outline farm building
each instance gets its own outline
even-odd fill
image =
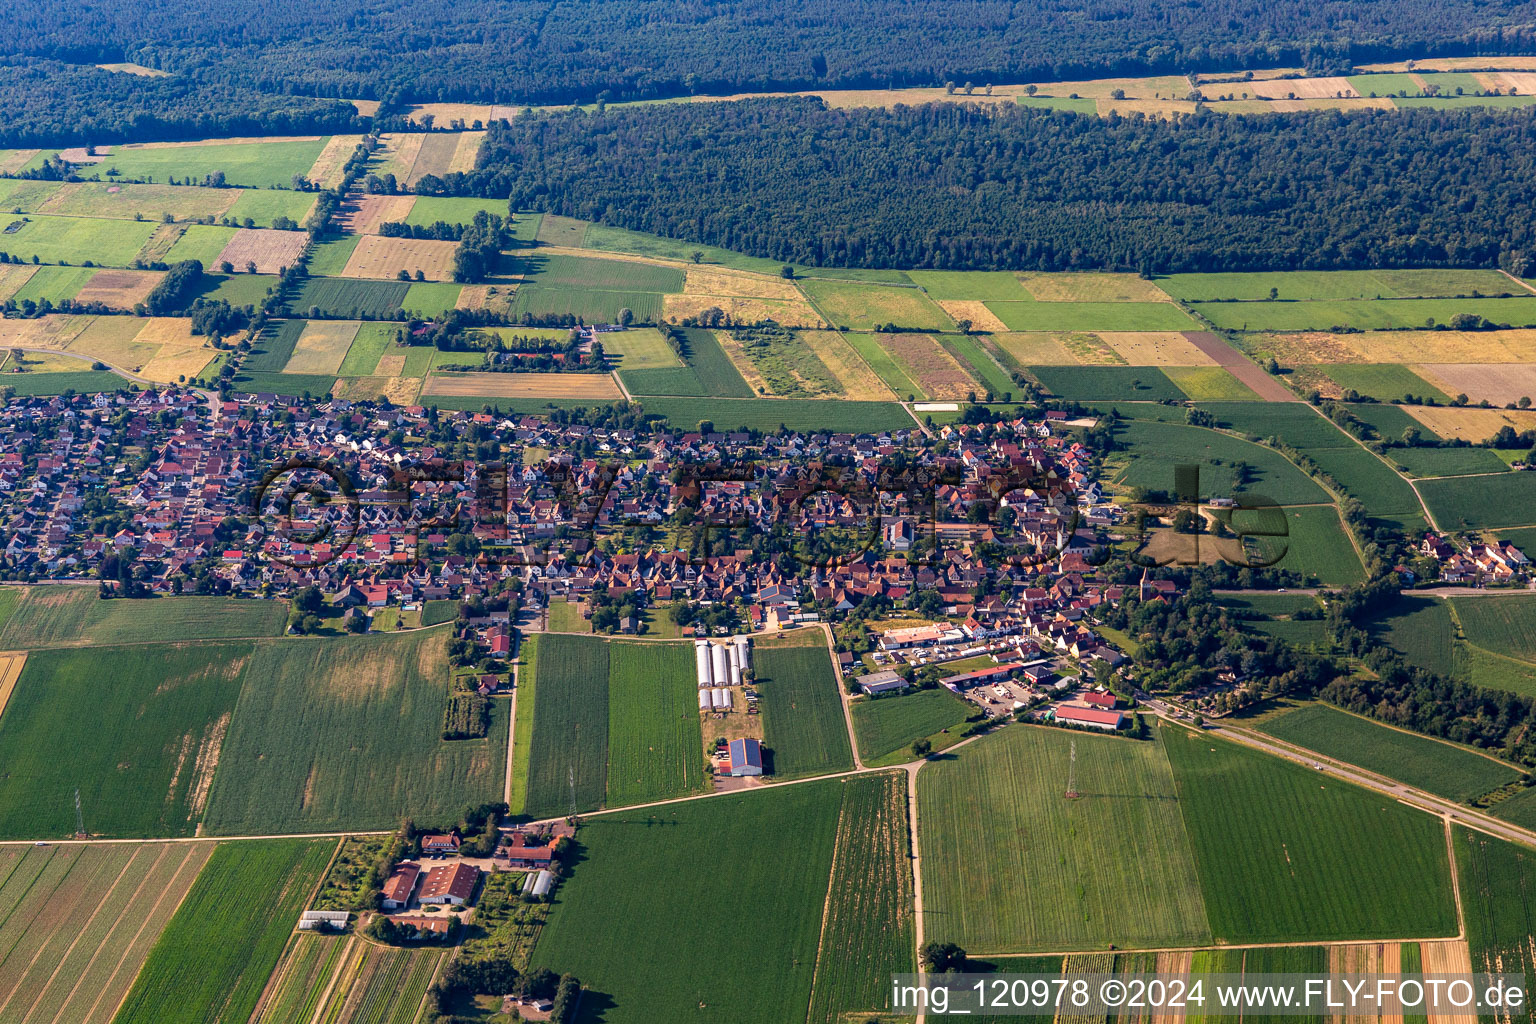
[[[699,711],[707,711],[711,710],[712,704],[712,690],[701,687],[698,692]]]
[[[325,911],[307,910],[302,913],[298,926],[300,931],[317,930],[343,930],[347,927],[350,917],[349,911]]]
[[[1120,712],[1092,708],[1065,705],[1056,708],[1054,713],[1056,720],[1073,724],[1085,725],[1113,732],[1122,726],[1124,716]]]
[[[1083,694],[1081,698],[1084,702],[1094,707],[1104,709],[1113,709],[1117,707],[1118,699],[1113,693],[1090,691]]]
[[[756,739],[748,737],[732,740],[729,745],[729,767],[728,774],[732,776],[762,776],[763,770],[760,742]]]
[[[712,690],[711,699],[711,703],[714,710],[730,710],[732,704],[729,692],[725,687],[717,687]]]
[[[942,684],[956,690],[967,689],[976,685],[1003,681],[1011,677],[1021,666],[1016,662],[988,667],[940,679]]]
[[[427,835],[422,838],[421,846],[423,855],[453,855],[459,852],[461,841],[457,835],[453,834],[445,835]]]
[[[525,879],[521,891],[524,896],[530,896],[541,899],[547,899],[553,890],[555,877],[552,871],[546,870],[541,870],[534,872],[530,872]]]
[[[384,885],[382,905],[385,910],[404,909],[408,905],[420,874],[420,867],[414,863],[407,862],[397,866]]]
[[[430,869],[422,884],[418,900],[421,904],[442,904],[463,905],[472,897],[479,877],[479,869],[472,864],[459,863]]]
[[[884,693],[894,692],[909,688],[911,684],[896,672],[892,670],[885,670],[861,676],[858,681],[860,688],[866,695],[872,696]]]
[[[547,868],[553,859],[555,846],[558,841],[555,837],[544,838],[521,832],[514,832],[503,839],[493,858],[494,865],[503,870]]]
[[[418,941],[431,938],[447,938],[454,920],[448,917],[439,917],[413,916],[390,916],[389,920],[396,925],[410,930],[409,938]]]

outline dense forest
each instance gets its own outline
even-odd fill
[[[492,127],[476,173],[451,183],[486,196],[511,196],[512,207],[549,211],[805,265],[1036,269],[1117,268],[1153,272],[1438,265],[1496,265],[1503,251],[1535,252],[1536,119],[1528,112],[1405,110],[1258,116],[1194,115],[1172,121],[1093,117],[1036,109],[943,103],[908,108],[836,110],[804,97],[539,114]]]
[[[61,3],[56,0],[12,0],[0,25],[0,58],[36,58],[79,66],[128,61],[170,72],[205,97],[207,116],[230,119],[245,113],[240,97],[258,93],[281,98],[290,111],[304,112],[306,96],[376,99],[389,103],[467,100],[519,104],[829,87],[875,87],[1023,81],[1282,66],[1338,71],[1355,61],[1412,56],[1512,53],[1536,51],[1536,0],[988,0],[685,0],[474,0],[446,5],[429,0],[313,0],[287,4],[248,0],[141,0],[126,4]],[[53,104],[88,83],[59,64],[40,63],[45,89],[7,89],[6,116],[41,129],[75,124]],[[120,75],[114,84],[89,83],[102,120],[127,121],[136,109],[161,110],[159,99],[137,105],[136,93],[161,89]],[[195,107],[176,107],[176,118],[193,118]]]

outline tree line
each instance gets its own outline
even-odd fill
[[[813,97],[538,114],[495,125],[465,188],[483,196],[510,196],[513,208],[537,209],[810,266],[1060,270],[1108,268],[1152,272],[1404,266],[1494,266],[1533,249],[1535,198],[1522,184],[1536,172],[1536,121],[1528,112],[1478,110],[1325,111],[1259,116],[1199,114],[1168,121],[1134,116],[1101,118],[1013,106],[936,104],[890,109],[830,109]]]

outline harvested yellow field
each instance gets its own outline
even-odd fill
[[[414,281],[419,270],[428,281],[438,282],[451,280],[454,253],[457,247],[456,242],[364,235],[359,240],[342,273],[343,277],[398,280],[402,270]]]
[[[152,355],[134,371],[156,382],[170,383],[195,376],[213,359],[214,351],[207,343],[206,338],[191,334],[191,320],[183,318],[153,318],[141,322],[144,326],[132,340],[132,349],[123,353],[140,359],[144,350],[152,350]],[[79,350],[76,344],[70,351]]]
[[[1536,70],[1536,56],[1477,56],[1467,57],[1437,58],[1359,65],[1357,70],[1364,72],[1442,71],[1477,69],[1517,69]]]
[[[1422,331],[1374,331],[1351,334],[1337,334],[1329,332],[1305,332],[1251,336],[1242,345],[1251,354],[1272,355],[1284,365],[1303,365],[1321,363],[1517,363],[1536,362],[1536,330],[1517,330],[1464,332],[1444,330]]]
[[[192,334],[190,319],[173,317],[154,317],[139,321],[141,327],[133,340],[142,344],[169,345],[183,346],[201,344],[203,338]]]
[[[154,322],[131,317],[101,316],[92,319],[68,344],[68,351],[73,354],[87,357],[136,374],[160,352],[161,342],[140,342],[135,339],[147,325]]]
[[[374,170],[378,175],[392,174],[402,182],[409,178],[427,136],[419,133],[387,133],[380,136],[381,146],[374,156]]]
[[[1536,365],[1527,363],[1485,364],[1471,363],[1411,364],[1411,369],[1450,396],[1465,394],[1474,404],[1485,400],[1497,405],[1517,402],[1522,398],[1536,398]]]
[[[691,266],[686,269],[684,293],[714,296],[723,295],[787,300],[792,301],[802,298],[801,294],[791,281],[766,275],[712,267]]]
[[[215,353],[211,347],[181,347],[166,345],[138,371],[141,376],[154,381],[164,383],[175,383],[198,376],[214,357]]]
[[[26,284],[39,268],[33,265],[7,264],[0,264],[0,302],[10,298]]]
[[[510,120],[514,118],[520,108],[508,105],[502,105],[498,104],[491,107],[491,120]]]
[[[147,263],[162,262],[185,232],[187,226],[176,224],[159,224],[136,256]]]
[[[346,101],[352,104],[360,115],[367,117],[375,116],[381,104],[379,100],[355,99],[350,99]]]
[[[1148,78],[1125,78],[1070,82],[1037,83],[1039,95],[1061,97],[1075,94],[1080,97],[1096,99],[1111,98],[1116,90],[1122,91],[1127,99],[1155,100],[1160,99],[1182,99],[1191,91],[1190,82],[1182,76],[1159,76]],[[1016,93],[1024,91],[1018,87],[1012,87]]]
[[[1201,366],[1214,365],[1216,361],[1178,332],[1099,332],[1099,337],[1118,353],[1129,366]]]
[[[962,321],[969,321],[974,330],[990,332],[1007,332],[1007,326],[979,300],[935,300],[945,313],[958,323]]]
[[[362,135],[338,135],[331,137],[306,175],[309,180],[317,182],[323,187],[332,188],[339,186],[344,177],[344,166],[362,140]]]
[[[457,308],[469,310],[499,310],[504,313],[509,312],[512,300],[515,295],[515,286],[508,283],[494,284],[465,285],[461,290]]]
[[[623,396],[610,374],[510,373],[475,372],[449,375],[432,375],[426,379],[422,393],[426,395],[504,398],[566,398],[618,402]]]
[[[1153,283],[1133,274],[1099,273],[1064,273],[1058,274],[1024,273],[1019,275],[1020,282],[1038,302],[1169,302],[1171,298]]]
[[[0,319],[0,347],[37,348],[63,350],[90,325],[93,320],[106,318],[60,314],[51,314],[32,319]]]
[[[254,264],[255,273],[276,274],[285,268],[297,266],[309,242],[309,236],[307,232],[256,228],[241,228],[231,238],[209,269],[217,270],[228,264],[233,273],[249,273]]]
[[[0,371],[8,373],[19,368],[24,372],[40,373],[61,372],[76,372],[88,369],[85,361],[88,357],[81,355],[73,355],[67,352],[50,350],[38,352],[6,351],[0,359]]]
[[[38,150],[31,149],[9,151],[0,157],[0,174],[13,174],[19,171],[38,154]]]
[[[1272,68],[1272,69],[1253,70],[1251,79],[1244,81],[1241,75],[1235,75],[1229,72],[1201,73],[1195,76],[1196,83],[1200,85],[1241,86],[1255,80],[1265,80],[1305,74],[1303,68]]]
[[[1421,942],[1420,947],[1423,973],[1427,975],[1470,975],[1472,971],[1469,944],[1464,940],[1449,940],[1438,942]],[[1439,1013],[1431,1012],[1427,1015],[1429,1024],[1478,1024],[1479,1018],[1478,1013]]]
[[[148,295],[164,276],[163,271],[103,270],[94,275],[73,300],[81,304],[100,303],[114,309],[131,311],[136,304],[144,301]]]
[[[941,401],[967,399],[969,395],[983,390],[979,384],[937,340],[928,334],[902,333],[877,336],[881,346],[891,353],[930,399]]]
[[[1536,427],[1536,410],[1517,410],[1416,406],[1405,405],[1400,407],[1439,436],[1448,439],[1461,439],[1473,443],[1484,441],[1496,434],[1502,427],[1507,426],[1520,433]]]
[[[1484,78],[1492,82],[1496,88],[1503,92],[1508,93],[1512,90],[1524,95],[1529,95],[1536,91],[1536,72],[1528,71],[1497,71],[1487,73]]]
[[[424,379],[417,377],[369,376],[365,377],[338,379],[332,392],[336,398],[351,401],[373,401],[386,400],[396,405],[410,405],[415,403]]]
[[[409,214],[415,202],[415,196],[394,196],[372,195],[354,192],[348,193],[335,217],[335,225],[344,233],[367,235],[376,233],[382,223],[403,221]]]
[[[782,325],[792,327],[820,328],[828,326],[803,298],[791,301],[724,295],[685,294],[667,294],[663,296],[663,316],[669,323],[679,323],[688,317],[696,317],[709,308],[717,308],[737,323],[755,323],[770,319]]]
[[[305,326],[283,371],[289,373],[335,375],[361,326],[359,321],[331,321],[311,320]]]
[[[799,335],[824,364],[844,386],[846,399],[857,401],[895,401],[897,397],[864,360],[848,343],[841,333],[832,331],[804,331]]]
[[[1356,97],[1360,95],[1344,77],[1323,77],[1317,78],[1282,79],[1234,83],[1232,87],[1221,91],[1239,90],[1248,92],[1254,96],[1270,99],[1309,99],[1342,97]]]
[[[803,92],[785,92],[692,97],[691,102],[731,102],[766,97],[814,96],[823,100],[829,108],[840,109],[883,107],[890,108],[899,105],[914,105],[946,101],[994,103],[1016,103],[1016,97],[1023,94],[1025,87],[1021,85],[994,86],[991,96],[986,95],[985,86],[977,86],[969,96],[961,88],[951,93],[940,87],[923,87],[898,89],[830,90]]]
[[[1063,342],[1064,335],[1040,332],[1001,332],[992,335],[992,341],[1021,365],[1074,365],[1082,362],[1067,347]]]
[[[477,155],[486,135],[485,131],[467,131],[459,134],[456,148],[447,169],[451,173],[465,173],[474,169]]]
[[[491,118],[491,104],[453,103],[445,102],[414,105],[408,108],[406,116],[410,123],[423,126],[427,124],[427,118],[431,117],[433,126],[439,129],[447,128],[455,121],[462,121],[468,127],[478,120],[483,124]]]
[[[23,651],[0,652],[0,714],[2,716],[27,659],[27,652]]]

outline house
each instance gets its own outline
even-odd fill
[[[1057,721],[1093,727],[1109,731],[1118,730],[1122,725],[1124,716],[1120,712],[1069,705],[1057,707],[1054,714]]]
[[[409,903],[420,873],[420,866],[412,862],[398,864],[384,885],[382,905],[384,910],[405,909]]]
[[[1090,691],[1083,694],[1081,698],[1083,702],[1100,709],[1115,709],[1118,702],[1115,694]]]
[[[423,855],[433,856],[456,855],[459,851],[461,843],[460,837],[452,833],[444,835],[435,834],[423,836],[421,844]]]
[[[473,864],[460,863],[431,868],[422,883],[418,901],[422,904],[440,904],[463,905],[472,897],[479,877],[479,869]]]
[[[450,917],[402,916],[390,915],[389,920],[397,926],[408,930],[407,938],[415,942],[429,939],[443,939],[447,937],[451,929],[454,919]]]
[[[729,745],[729,766],[728,775],[740,777],[751,776],[762,776],[763,770],[760,742],[756,739],[748,737],[731,741]]]
[[[553,860],[557,839],[553,837],[541,837],[522,832],[513,832],[502,841],[493,858],[494,865],[502,870],[547,868]]]
[[[911,684],[892,669],[868,674],[859,677],[858,682],[860,688],[866,695],[873,696],[880,694],[899,691],[910,688]]]

